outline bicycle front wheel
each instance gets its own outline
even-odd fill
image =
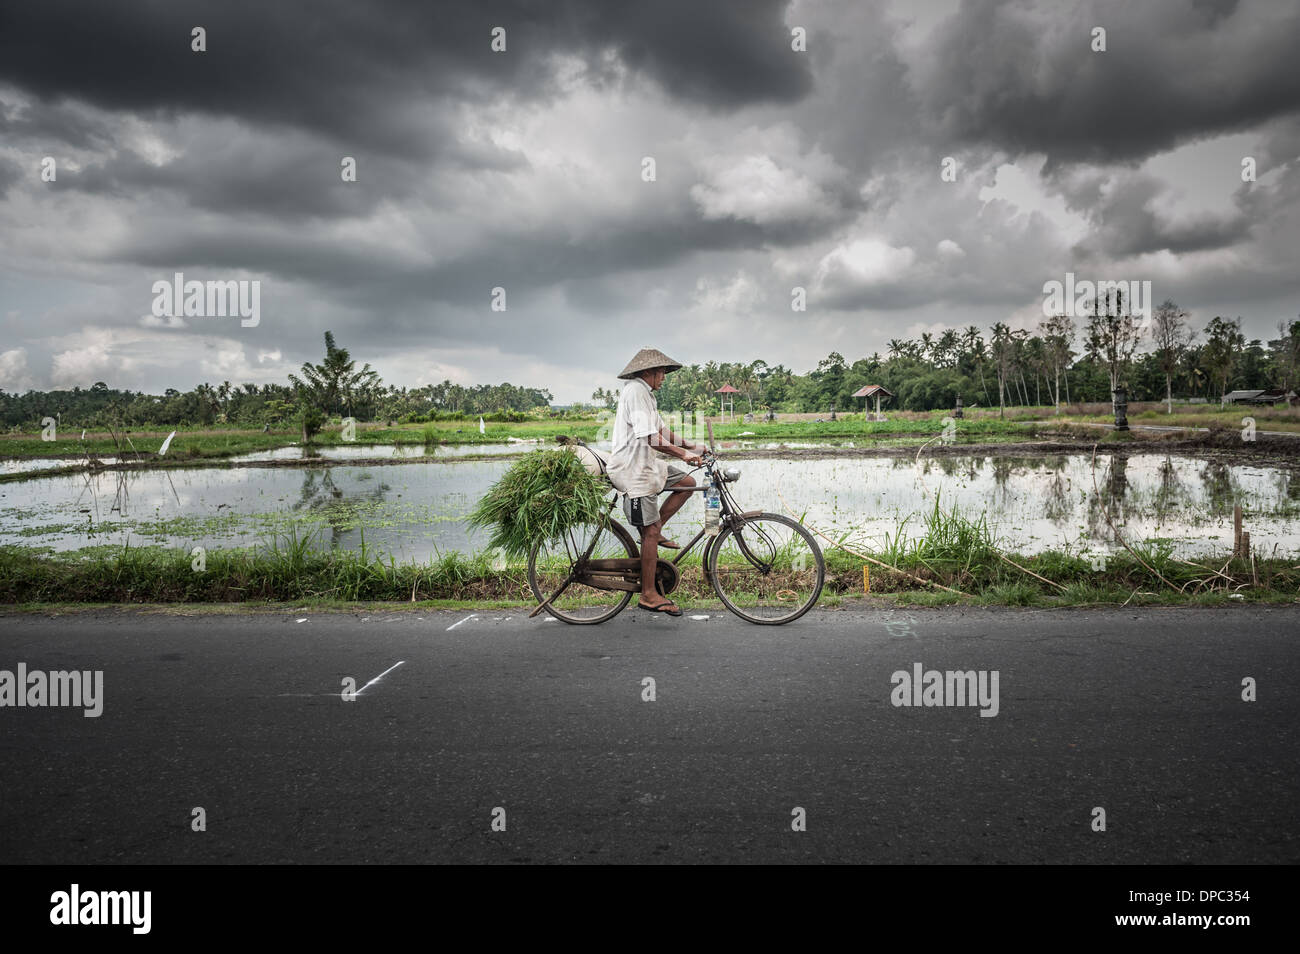
[[[590,559],[616,559],[637,558],[640,552],[627,529],[617,522],[608,521],[600,525],[581,524],[554,538],[535,544],[529,556],[528,567],[529,585],[539,603],[547,599],[569,575],[577,559],[585,552],[594,537],[596,542],[590,553]],[[575,624],[597,624],[610,619],[626,607],[633,594],[627,590],[607,590],[572,581],[556,599],[546,606],[546,611],[558,619]]]
[[[796,521],[783,515],[763,513],[747,518],[736,518],[719,536],[705,557],[714,591],[730,611],[750,622],[763,625],[790,623],[805,613],[818,601],[825,579],[824,557],[813,535]]]

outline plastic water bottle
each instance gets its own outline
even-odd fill
[[[716,481],[711,481],[705,495],[705,528],[708,536],[716,536],[720,528],[720,497]]]

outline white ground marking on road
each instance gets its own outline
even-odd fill
[[[693,620],[707,620],[710,618],[709,615],[692,615],[690,618]]]
[[[404,661],[400,661],[371,680],[354,694],[358,696],[368,688],[376,683],[389,673],[404,663]]]
[[[477,618],[477,614],[470,614],[470,615],[462,619],[446,628],[449,631],[472,619]]]
[[[555,621],[555,617],[547,616],[542,618],[542,622],[550,622]]]
[[[296,623],[302,623],[307,621],[307,618],[301,618],[296,620]]]

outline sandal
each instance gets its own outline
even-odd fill
[[[650,612],[663,613],[675,617],[679,617],[683,615],[683,611],[679,608],[678,609],[672,601],[666,601],[660,604],[648,605],[643,603],[638,600],[636,607]]]
[[[670,539],[661,539],[659,542],[659,547],[670,549],[680,549],[680,544]]]

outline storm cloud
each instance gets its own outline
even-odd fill
[[[559,401],[584,400],[644,344],[689,361],[768,359],[805,371],[833,349],[855,359],[922,330],[1036,320],[1043,282],[1070,270],[1146,278],[1201,319],[1219,311],[1243,315],[1248,335],[1261,336],[1300,309],[1300,285],[1291,250],[1300,238],[1300,82],[1290,58],[1300,43],[1300,10],[1290,4],[1182,0],[1082,2],[686,2],[316,3],[53,2],[0,8],[0,278],[1,388],[110,382],[155,391],[209,380],[276,381],[318,352],[325,328],[393,383],[509,381],[551,389]],[[150,286],[179,272],[195,278],[262,281],[261,325],[149,320]],[[793,288],[807,290],[808,312],[790,310]],[[489,308],[496,287],[509,296],[506,312]],[[206,30],[206,52],[191,49],[193,28]],[[495,27],[505,29],[506,51],[491,49]],[[356,161],[356,182],[340,175],[345,159]]]

